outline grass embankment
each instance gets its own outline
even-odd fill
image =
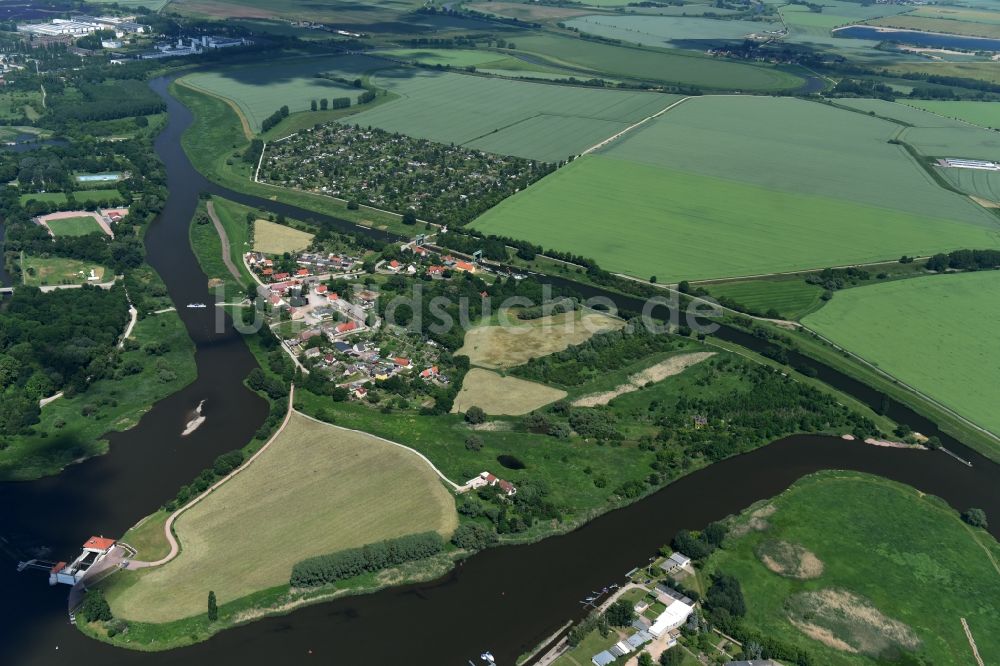
[[[242,253],[249,250],[246,212],[251,209],[217,197],[212,199],[215,212],[227,235],[228,247],[223,248],[221,239],[212,221],[202,224],[196,222],[200,219],[208,219],[205,201],[200,201],[189,229],[189,236],[192,249],[209,281],[209,286],[215,288],[222,285],[226,302],[239,301],[245,295],[247,286],[254,283],[242,260]],[[242,280],[237,280],[228,269],[223,258],[223,252],[227,253],[240,274]]]
[[[349,210],[346,203],[332,198],[256,183],[252,179],[256,163],[251,164],[241,159],[250,141],[243,134],[240,120],[235,111],[221,99],[197,91],[175,82],[171,87],[171,94],[191,109],[195,116],[195,121],[182,137],[182,146],[196,170],[214,182],[238,191],[296,206],[322,214],[332,215],[366,226],[399,231],[408,230],[411,234],[413,228],[402,225],[400,216],[363,207],[357,210]],[[301,114],[293,114],[286,122],[299,118]],[[308,127],[316,122],[310,121]]]
[[[123,365],[135,363],[142,368],[140,372],[115,379],[102,379],[95,382],[83,393],[55,400],[41,409],[41,422],[33,427],[34,434],[10,438],[10,446],[0,452],[0,481],[28,480],[57,473],[68,464],[107,452],[109,442],[101,437],[108,432],[126,430],[134,426],[142,415],[158,401],[178,391],[196,378],[194,348],[178,315],[170,312],[146,317],[138,322],[131,337],[140,348],[121,352]],[[156,343],[164,343],[170,349],[160,356],[151,356],[141,348]]]
[[[870,664],[881,659],[910,664],[916,656],[928,663],[972,663],[972,655],[959,618],[967,619],[985,663],[992,663],[1000,653],[1000,605],[999,544],[985,531],[969,528],[946,503],[907,486],[876,477],[848,472],[826,472],[808,476],[774,499],[755,506],[734,519],[726,545],[707,561],[702,578],[716,570],[734,575],[741,581],[748,611],[745,622],[768,635],[808,649],[817,664]]]
[[[985,272],[937,276],[880,284],[842,291],[821,310],[805,318],[804,323],[821,334],[979,425],[1000,435],[1000,416],[995,408],[998,394],[996,378],[1000,373],[1000,361],[996,353],[996,332],[1000,324],[1000,313],[986,304],[1000,302],[1000,272]]]

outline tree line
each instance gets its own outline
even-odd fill
[[[290,578],[290,584],[293,588],[308,587],[318,587],[364,574],[378,571],[411,561],[427,558],[442,552],[445,546],[443,538],[437,532],[424,532],[378,542],[325,555],[306,559],[294,564]]]

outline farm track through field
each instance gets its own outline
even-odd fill
[[[655,114],[648,116],[608,138],[583,151],[580,156],[586,155],[611,143],[627,133],[651,120],[659,117],[675,107],[691,98],[685,97],[669,105]]]

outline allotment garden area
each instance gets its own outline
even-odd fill
[[[793,98],[735,97],[694,97],[593,153],[575,161],[482,215],[473,226],[484,233],[521,238],[546,248],[557,248],[595,259],[603,268],[643,278],[656,275],[660,281],[742,276],[875,261],[969,247],[997,247],[997,217],[969,199],[944,188],[903,147],[892,142],[902,127],[878,118]]]
[[[507,197],[551,171],[555,167],[521,158],[501,156],[452,144],[443,144],[358,125],[329,124],[304,131],[267,145],[260,168],[260,182],[328,195],[447,225],[463,225]]]
[[[975,663],[963,626],[966,622],[982,658],[988,663],[1000,652],[1000,637],[994,629],[1000,621],[994,600],[1000,592],[997,564],[1000,546],[985,530],[964,525],[957,511],[939,499],[885,479],[849,472],[826,472],[806,477],[772,500],[759,503],[728,522],[728,537],[704,564],[699,575],[707,582],[719,573],[736,578],[737,613],[710,613],[720,629],[747,642],[766,643],[774,641],[806,652],[815,664],[925,663]]]
[[[1000,421],[996,408],[996,378],[1000,372],[1000,363],[996,356],[996,333],[1000,318],[996,308],[987,305],[1000,300],[1000,271],[983,271],[969,273],[938,275],[842,290],[821,309],[803,318],[804,324],[982,427],[1000,435]]]

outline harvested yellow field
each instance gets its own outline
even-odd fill
[[[639,390],[647,384],[661,381],[671,376],[679,374],[688,368],[701,362],[713,356],[715,352],[696,352],[674,356],[629,377],[628,381],[611,390],[583,396],[574,401],[572,405],[578,407],[591,407],[608,404],[612,400],[621,395]]]
[[[454,402],[453,413],[463,412],[474,406],[478,406],[491,415],[523,415],[545,405],[563,399],[568,393],[542,384],[513,377],[505,377],[491,371],[473,367],[466,375],[462,388]]]
[[[268,254],[282,254],[286,252],[295,252],[307,249],[313,238],[313,234],[265,220],[259,219],[254,222],[254,250]]]
[[[296,413],[278,439],[251,465],[177,519],[174,528],[182,552],[165,566],[117,574],[107,592],[115,617],[144,622],[167,622],[205,612],[208,590],[215,590],[220,605],[251,593],[288,583],[292,566],[302,559],[418,532],[435,530],[447,537],[458,527],[454,500],[429,465],[412,452],[365,434],[320,423]]]
[[[623,327],[624,321],[593,311],[578,311],[555,315],[527,321],[520,321],[511,313],[509,325],[493,325],[474,328],[466,333],[463,347],[455,353],[468,356],[472,364],[491,369],[508,368],[518,366],[532,359],[549,355],[585,341],[594,335]]]

